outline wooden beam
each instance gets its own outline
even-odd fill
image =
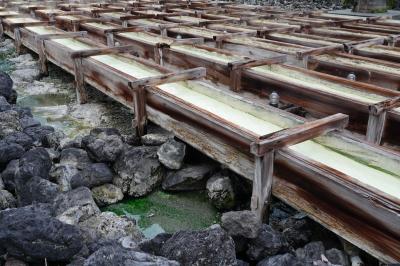
[[[380,102],[369,106],[369,112],[377,115],[387,111],[395,108],[400,107],[400,96],[398,96],[396,97],[390,98],[386,100]]]
[[[39,57],[40,71],[41,74],[47,76],[48,74],[48,70],[47,59],[45,49],[45,40],[41,39],[40,39],[36,41],[37,45],[37,49]]]
[[[233,70],[236,69],[241,68],[241,69],[245,68],[249,68],[264,65],[269,65],[279,63],[283,63],[287,61],[287,56],[285,55],[275,56],[277,57],[267,58],[257,58],[241,60],[230,62],[228,63],[228,67]]]
[[[309,122],[290,128],[286,129],[276,132],[260,137],[257,141],[252,143],[250,149],[253,154],[257,156],[261,156],[267,152],[273,149],[277,149],[296,144],[316,137],[327,132],[338,129],[343,129],[347,126],[349,118],[348,115],[339,113],[327,117]]]
[[[48,34],[36,35],[35,38],[37,40],[51,40],[69,38],[87,37],[87,32],[85,31],[80,31],[78,32],[70,32],[60,33]]]
[[[127,45],[127,46],[110,47],[106,48],[98,48],[90,49],[75,51],[71,52],[71,58],[84,58],[92,56],[110,54],[126,53],[135,50],[135,47]]]
[[[146,134],[147,129],[147,123],[146,102],[146,93],[145,86],[140,86],[133,90],[132,92],[134,107],[134,112],[135,118],[132,123],[133,127],[135,128],[136,134],[139,138]]]
[[[83,104],[87,102],[87,98],[88,98],[85,86],[84,75],[84,71],[82,67],[82,58],[74,58],[73,61],[74,66],[75,82],[76,92],[77,96],[77,100],[79,104]]]
[[[150,86],[156,86],[162,84],[176,82],[184,80],[189,80],[202,78],[206,76],[206,68],[202,67],[198,67],[193,69],[185,70],[178,72],[171,73],[145,78],[140,79],[129,82],[129,87],[133,90],[135,90],[141,87]]]

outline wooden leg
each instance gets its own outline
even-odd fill
[[[123,28],[124,27],[128,27],[128,21],[126,20],[125,19],[122,23]]]
[[[21,39],[20,30],[18,27],[14,29],[14,37],[16,52],[19,55],[21,52]]]
[[[41,74],[47,76],[48,74],[48,69],[47,60],[45,52],[44,40],[38,40],[37,47],[39,57],[40,69]]]
[[[230,71],[230,86],[231,90],[235,91],[236,92],[240,91],[241,87],[241,76],[242,70],[239,68]]]
[[[114,47],[114,34],[112,33],[108,33],[106,34],[107,40],[107,46],[110,47]]]
[[[370,113],[367,128],[367,132],[366,137],[367,141],[379,145],[381,142],[386,121],[386,112],[383,112],[379,114],[374,114]]]
[[[159,47],[154,47],[154,61],[158,64],[162,66],[164,65],[163,62],[163,48]]]
[[[251,209],[257,213],[262,221],[266,221],[268,218],[268,213],[267,208],[270,202],[270,198],[272,190],[273,173],[274,155],[273,149],[261,157],[255,156],[255,172],[253,182],[253,188],[251,202]]]
[[[147,124],[146,103],[146,92],[145,87],[141,86],[136,90],[134,90],[133,95],[134,108],[135,114],[135,118],[133,124],[136,130],[136,134],[139,138],[140,137],[146,134],[147,128]]]
[[[77,100],[79,104],[83,104],[87,102],[87,95],[85,86],[84,81],[84,74],[82,66],[82,60],[81,58],[78,58],[74,59],[75,82],[76,89],[77,95]]]
[[[79,31],[79,23],[73,22],[72,25],[72,31],[75,32]]]
[[[2,19],[0,19],[0,39],[1,41],[4,37],[4,30],[2,22]]]

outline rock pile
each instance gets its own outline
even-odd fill
[[[252,4],[256,4],[270,6],[274,6],[279,8],[288,10],[292,11],[297,10],[305,11],[318,9],[325,10],[334,10],[343,8],[343,1],[339,0],[302,0],[298,1],[290,0],[267,0],[263,1],[253,0],[247,0],[243,3]]]

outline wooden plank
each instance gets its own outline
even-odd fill
[[[286,129],[266,135],[261,137],[255,142],[251,143],[251,152],[257,156],[261,156],[267,152],[273,149],[278,149],[283,147],[292,145],[314,138],[318,136],[326,133],[333,130],[339,129],[343,129],[347,126],[348,122],[348,116],[340,113],[309,122],[290,128]]]
[[[388,110],[394,109],[395,108],[400,107],[400,96],[398,96],[380,102],[369,106],[369,109],[370,113],[377,115]]]
[[[87,95],[85,87],[84,75],[84,71],[82,67],[82,58],[75,58],[73,61],[74,65],[75,83],[77,95],[77,100],[79,104],[83,104],[87,102]]]
[[[206,68],[202,67],[201,67],[193,69],[185,70],[178,72],[170,73],[162,75],[152,77],[144,78],[129,82],[129,86],[132,90],[136,90],[141,87],[150,86],[156,86],[162,84],[176,82],[184,80],[198,79],[206,76]]]
[[[260,58],[248,59],[231,62],[228,63],[228,67],[233,70],[235,69],[242,68],[247,68],[259,66],[264,65],[269,65],[278,63],[282,63],[286,62],[288,56],[284,55],[280,55],[272,58]]]
[[[59,33],[49,34],[35,35],[36,40],[51,40],[69,38],[87,37],[87,32],[85,31],[80,31],[78,32],[71,32]]]
[[[381,112],[383,113],[377,114],[370,113],[367,126],[366,140],[369,142],[379,145],[381,142],[386,121],[386,112]]]
[[[126,46],[111,47],[105,48],[97,48],[82,50],[77,51],[73,51],[71,54],[71,58],[84,58],[92,56],[110,54],[126,53],[134,50],[134,47],[128,45]]]

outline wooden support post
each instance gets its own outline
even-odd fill
[[[133,97],[135,117],[133,123],[133,125],[136,131],[136,136],[141,137],[146,134],[147,128],[147,123],[146,102],[146,89],[145,91],[146,86],[140,86],[136,88],[138,89],[133,90]]]
[[[366,139],[369,142],[380,145],[386,121],[386,112],[383,112],[379,114],[374,114],[370,112],[368,122],[367,128]]]
[[[45,52],[45,40],[41,39],[40,39],[38,40],[37,41],[37,48],[39,57],[40,69],[41,74],[47,76],[48,74],[48,69],[47,60]]]
[[[253,186],[251,202],[251,210],[256,212],[259,217],[261,221],[265,222],[268,218],[268,207],[270,203],[270,199],[272,190],[273,176],[274,150],[269,150],[271,151],[267,152],[262,156],[255,156],[255,170],[253,182]]]
[[[128,27],[128,20],[123,20],[122,25],[124,27]]]
[[[386,117],[387,111],[400,106],[400,96],[396,96],[398,97],[391,98],[377,103],[369,106],[369,116],[367,128],[366,139],[369,142],[380,145],[386,122]]]
[[[77,96],[77,100],[79,104],[83,104],[87,102],[87,95],[85,86],[84,81],[84,74],[82,66],[82,58],[75,58],[73,59],[74,65],[75,79],[75,83]]]
[[[110,47],[114,47],[115,45],[114,38],[114,34],[113,32],[110,32],[106,33],[107,42],[107,46]]]
[[[79,22],[72,22],[72,31],[74,32],[78,32],[79,30]]]
[[[239,92],[241,88],[241,84],[242,70],[241,68],[235,68],[237,69],[232,69],[230,72],[230,89],[236,92]]]
[[[14,30],[14,37],[16,52],[19,55],[21,52],[21,48],[22,44],[21,41],[21,37],[20,28],[18,27],[17,26]]]
[[[158,64],[162,66],[164,65],[163,60],[163,47],[161,47],[157,45],[153,48],[154,50],[154,61]]]
[[[0,19],[0,39],[2,40],[4,37],[4,33],[3,22],[1,18]]]

